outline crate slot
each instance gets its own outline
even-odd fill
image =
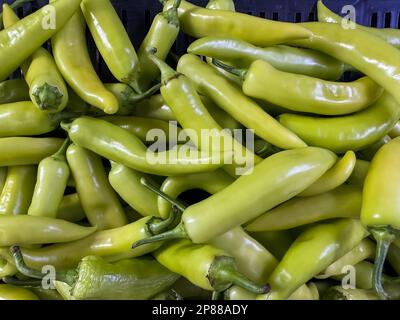
[[[295,15],[295,22],[297,23],[303,21],[301,20],[302,16],[301,12],[296,12]]]
[[[391,12],[387,12],[385,13],[384,26],[386,28],[390,28],[391,26],[392,18],[392,14]]]
[[[273,12],[272,15],[272,20],[276,20],[275,21],[279,20],[279,12]]]
[[[373,27],[377,27],[378,18],[378,14],[379,13],[375,12],[373,13],[372,13],[370,22],[370,26]]]

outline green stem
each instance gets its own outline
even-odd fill
[[[72,122],[63,121],[60,123],[60,127],[65,131],[68,133],[70,131],[72,124]]]
[[[31,93],[34,97],[36,102],[40,109],[44,111],[51,110],[57,110],[62,101],[63,96],[64,96],[60,91],[58,87],[52,86],[47,83],[45,83],[45,84],[41,86],[36,88],[34,92]]]
[[[68,148],[71,142],[71,141],[68,136],[60,148],[56,153],[51,156],[53,159],[61,161],[65,161],[66,157],[66,151]]]
[[[178,9],[181,3],[181,0],[174,0],[173,6],[169,9],[168,10],[161,13],[161,14],[168,22],[168,23],[173,25],[179,28],[179,22],[178,13]]]
[[[21,280],[13,277],[7,276],[8,277],[4,277],[2,280],[4,283],[9,284],[16,286],[25,287],[40,287],[42,286],[42,282],[41,280],[33,279]]]
[[[373,236],[377,242],[375,259],[373,275],[373,286],[376,292],[380,298],[386,300],[390,298],[383,286],[383,282],[382,278],[383,268],[389,248],[391,244],[396,238],[394,234],[390,230],[390,228],[384,228],[371,228],[370,231]]]
[[[153,87],[144,92],[140,94],[133,92],[131,92],[133,91],[122,93],[127,95],[126,101],[130,104],[135,104],[147,98],[148,98],[154,94],[158,91],[159,91],[162,85],[161,83],[158,84],[154,85]]]
[[[15,265],[18,271],[22,274],[28,277],[36,279],[40,279],[40,280],[44,278],[46,274],[45,274],[38,270],[28,267],[25,263],[19,246],[14,245],[10,247],[10,252],[14,260]],[[56,280],[68,283],[69,285],[73,285],[75,283],[76,273],[73,269],[65,272],[56,272]]]
[[[165,220],[160,219],[155,217],[147,222],[147,225],[148,229],[152,235],[156,235],[161,233],[170,227],[176,220],[178,216],[181,212],[176,206],[172,206],[172,211],[168,218]]]
[[[251,292],[258,294],[264,294],[270,291],[270,285],[259,285],[250,280],[243,275],[238,271],[235,263],[234,258],[226,256],[220,256],[216,257],[210,268],[208,276],[210,283],[215,290],[220,292],[224,291],[233,285],[239,286]]]
[[[176,239],[188,239],[188,237],[184,228],[182,224],[179,224],[178,226],[173,229],[157,235],[140,240],[136,242],[132,245],[132,249],[134,249],[138,247],[143,245],[157,242],[162,241]]]
[[[140,181],[142,185],[143,185],[156,194],[171,204],[176,207],[182,212],[184,212],[188,206],[188,205],[181,201],[177,199],[174,199],[165,193],[160,190],[157,186],[148,179],[144,177],[142,177]]]
[[[148,52],[149,58],[159,69],[161,73],[161,81],[164,85],[168,83],[171,80],[178,77],[181,74],[177,72],[161,59],[155,56],[156,51],[158,50],[155,48],[153,48]]]
[[[214,58],[212,58],[212,62],[215,66],[224,70],[243,79],[246,77],[247,71],[248,70],[245,70],[233,67],[226,64]]]

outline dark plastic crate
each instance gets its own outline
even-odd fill
[[[235,3],[237,11],[246,13],[275,20],[291,22],[316,21],[316,0],[235,0]],[[400,28],[400,0],[325,0],[324,3],[335,12],[340,14],[342,8],[346,5],[353,5],[356,9],[356,19],[358,23],[365,25],[381,28],[385,27]],[[152,20],[157,13],[161,10],[161,6],[158,0],[112,0],[113,4],[122,20],[136,48],[138,48],[151,24]],[[111,81],[112,77],[96,49],[92,39],[88,35],[90,52],[96,68],[104,81]],[[174,46],[173,51],[178,54],[182,54],[192,40],[184,35],[181,35]],[[49,2],[48,1],[38,0],[38,1],[28,4],[18,12],[19,15],[26,14],[39,7]],[[208,0],[189,0],[198,5],[205,6]],[[10,3],[13,0],[0,0],[0,4],[6,2]]]

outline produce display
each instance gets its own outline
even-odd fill
[[[0,300],[400,300],[400,100],[400,30],[371,28],[354,23],[350,28],[320,0],[315,2],[319,21],[296,23],[276,21],[237,11],[233,0],[210,0],[205,8],[184,0],[160,0],[163,9],[154,18],[140,46],[136,48],[112,0],[53,0],[41,7],[31,5],[34,0],[1,1],[0,30]],[[189,40],[184,52],[176,52],[174,44],[183,33]],[[114,80],[107,83],[99,69],[99,58]]]

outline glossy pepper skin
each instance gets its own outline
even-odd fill
[[[47,5],[39,9],[8,28],[0,31],[0,45],[2,49],[0,52],[0,61],[8,61],[8,63],[3,63],[0,69],[0,81],[4,80],[14,71],[32,54],[45,42],[61,29],[79,7],[81,0],[61,0],[53,3],[51,8]],[[43,22],[48,22],[48,16],[49,12],[54,12],[57,16],[57,24],[53,27],[43,28]]]
[[[12,137],[8,138],[0,138],[0,150],[2,150],[0,157],[0,166],[11,166],[26,165],[37,164],[45,158],[54,154],[61,146],[64,140],[56,138],[38,138],[16,137]]]
[[[143,216],[158,216],[157,197],[154,193],[150,191],[139,182],[146,174],[136,171],[118,163],[111,161],[111,169],[108,175],[109,182],[113,188],[122,198],[130,206]],[[159,215],[163,218],[167,218],[169,214],[168,215]]]
[[[338,160],[336,164],[329,170],[318,180],[312,185],[303,192],[298,195],[300,196],[311,196],[321,194],[333,190],[346,182],[351,175],[354,169],[356,162],[356,154],[352,151],[348,151],[342,158]]]
[[[362,198],[362,191],[360,187],[343,185],[331,191],[318,195],[307,197],[296,197],[276,207],[260,216],[250,223],[246,225],[245,229],[251,232],[272,231],[285,230],[320,221],[336,218],[359,218],[360,214]]]
[[[358,113],[341,117],[327,118],[320,118],[300,115],[288,114],[279,115],[279,122],[295,133],[309,145],[328,149],[338,153],[343,153],[350,150],[355,151],[361,150],[365,148],[384,137],[393,127],[400,117],[400,109],[398,104],[394,98],[385,92],[379,100],[371,107]]]
[[[356,28],[373,34],[381,38],[390,44],[396,47],[400,48],[400,32],[398,29],[388,28],[376,28],[368,27],[357,24],[354,24]],[[335,23],[340,24],[344,18],[337,15],[326,7],[321,0],[319,0],[317,4],[318,21],[322,22],[331,23]]]
[[[371,163],[365,182],[363,192],[363,200],[361,214],[361,221],[368,229],[374,237],[377,242],[377,247],[374,272],[374,288],[382,299],[387,299],[388,295],[382,286],[382,281],[381,277],[383,266],[390,244],[399,237],[400,221],[400,185],[399,181],[400,175],[398,169],[400,162],[400,138],[396,138],[385,145],[378,151]]]
[[[27,3],[32,2],[32,0],[16,0],[9,5],[13,10],[16,10],[22,7]],[[3,23],[3,15],[4,14],[0,13],[0,30],[2,30],[4,26]]]
[[[165,175],[182,174],[192,172],[212,171],[222,165],[220,153],[214,153],[200,157],[192,155],[181,157],[178,150],[160,152],[156,155],[148,150],[138,137],[127,131],[103,120],[86,117],[81,117],[68,124],[62,124],[63,128],[68,131],[70,139],[76,144],[92,151],[103,157],[122,164],[133,169],[147,173],[159,175]],[[158,159],[166,160],[159,163],[152,163],[157,155]]]
[[[323,149],[310,147],[306,148],[284,151],[267,158],[255,167],[251,174],[242,176],[226,188],[204,200],[188,207],[183,213],[181,223],[174,229],[138,243],[135,246],[143,243],[174,238],[188,238],[195,243],[204,243],[234,228],[254,219],[264,212],[292,198],[305,189],[314,182],[330,168],[336,160],[336,156],[332,153]],[[246,195],[246,202],[242,201],[236,196],[239,194]]]
[[[297,75],[277,70],[271,65],[265,61],[257,60],[252,63],[247,71],[243,71],[243,92],[250,97],[261,99],[293,111],[335,116],[350,114],[365,109],[374,103],[382,96],[383,88],[369,78],[365,77],[350,83],[341,82],[333,82],[319,79],[303,75]]]
[[[25,288],[20,287],[7,284],[0,284],[0,300],[39,300],[39,297],[29,290]]]
[[[271,293],[257,297],[257,299],[264,300],[278,300],[285,299],[291,295],[294,291],[313,277],[322,271],[328,266],[349,251],[367,236],[367,232],[358,220],[348,219],[340,219],[330,223],[317,225],[310,228],[303,232],[293,243],[277,267],[269,278],[269,282],[271,286]]]
[[[223,10],[212,10],[196,6],[188,2],[183,0],[178,11],[181,29],[185,33],[195,38],[200,38],[211,35],[218,36],[235,37],[259,46],[267,46],[294,39],[310,38],[311,33],[297,25],[263,19],[240,13]],[[164,11],[168,10],[173,4],[173,0],[169,0],[164,2]]]
[[[206,290],[221,292],[225,290],[234,284],[244,287],[253,292],[261,291],[268,292],[269,288],[267,284],[259,286],[253,283],[238,272],[233,258],[222,250],[209,245],[194,244],[185,239],[181,239],[168,242],[152,253],[158,262],[174,272],[183,276],[194,284]]]
[[[24,79],[13,79],[0,82],[0,104],[4,104],[16,102],[21,101],[27,101],[30,99],[29,92],[29,88],[26,83]]]
[[[28,215],[37,216],[41,216],[55,218],[57,217],[58,209],[61,203],[67,184],[70,174],[70,170],[66,159],[65,154],[70,142],[67,138],[62,147],[55,154],[50,157],[43,159],[39,164],[37,172],[37,179],[31,203],[27,213]]]
[[[59,205],[57,214],[57,218],[60,219],[75,223],[80,221],[86,218],[86,215],[82,207],[82,205],[80,201],[79,197],[80,196],[76,193],[68,195],[67,195],[63,197]]]
[[[282,258],[293,241],[294,240],[290,232],[284,230],[282,231],[277,231],[255,232],[251,232],[245,231],[253,238],[274,255],[278,259]]]
[[[222,10],[235,11],[235,5],[233,1],[234,0],[209,0],[206,7],[207,9],[216,10]]]
[[[36,180],[36,166],[30,165],[24,166],[13,166],[8,168],[6,181],[0,196],[0,215],[25,215],[27,212],[30,205]]]
[[[207,96],[234,118],[248,128],[254,129],[256,135],[265,140],[283,149],[291,149],[305,147],[306,145],[302,140],[281,125],[258,105],[240,92],[240,90],[228,80],[221,75],[217,71],[194,55],[188,55],[181,56],[177,67],[177,71],[182,73],[191,79],[197,91]]]
[[[360,29],[345,29],[340,25],[327,23],[313,22],[300,24],[310,31],[314,34],[308,39],[291,42],[292,45],[310,48],[326,53],[352,66],[370,78],[392,95],[400,104],[400,94],[398,89],[400,76],[400,52],[394,47],[386,42],[382,39]]]
[[[29,87],[29,93],[31,101],[41,110],[50,113],[58,112],[62,110],[67,106],[68,100],[68,93],[66,85],[57,67],[51,54],[45,49],[41,47],[28,59],[28,61],[22,64],[21,68],[24,74],[24,77]],[[20,20],[12,9],[8,5],[4,4],[3,7],[4,23],[5,27],[10,27]]]
[[[100,157],[88,150],[72,144],[68,148],[66,154],[69,166],[76,182],[76,188],[81,202],[88,219],[90,223],[98,228],[98,230],[109,229],[124,226],[127,222],[125,214],[117,197],[116,194],[109,183]]]
[[[140,66],[137,54],[121,21],[110,0],[83,0],[81,4],[82,11],[89,29],[93,37],[97,47],[104,60],[111,72],[118,81],[128,84],[138,91],[137,81],[138,73],[140,70]]]
[[[389,136],[393,139],[399,137],[400,135],[400,122],[397,122],[394,128],[389,132]]]
[[[156,56],[162,60],[166,59],[172,47],[175,42],[180,30],[177,10],[182,0],[175,0],[173,6],[169,9],[156,15],[145,38],[140,47],[138,53],[141,69],[139,77],[139,87],[143,90],[147,90],[152,82],[156,79],[159,74],[159,70],[148,57],[148,51],[153,48],[157,48]]]
[[[78,95],[82,99],[89,104],[102,110],[109,115],[117,112],[119,108],[118,100],[110,91],[106,89],[96,73],[89,57],[86,41],[85,30],[85,22],[79,9],[66,24],[52,39],[52,46],[54,58],[59,70],[68,84]]]
[[[346,69],[343,63],[324,54],[317,51],[280,45],[263,48],[252,45],[244,41],[234,38],[208,36],[195,41],[188,47],[187,51],[193,54],[205,56],[228,62],[236,67],[243,68],[248,68],[255,60],[262,60],[268,62],[275,68],[282,71],[297,74],[301,74],[312,77],[328,80],[338,80]]]
[[[14,244],[28,245],[31,244],[47,244],[72,241],[87,237],[97,230],[93,227],[84,227],[62,220],[44,217],[35,217],[24,214],[17,216],[0,216],[1,228],[0,246],[10,246]]]

